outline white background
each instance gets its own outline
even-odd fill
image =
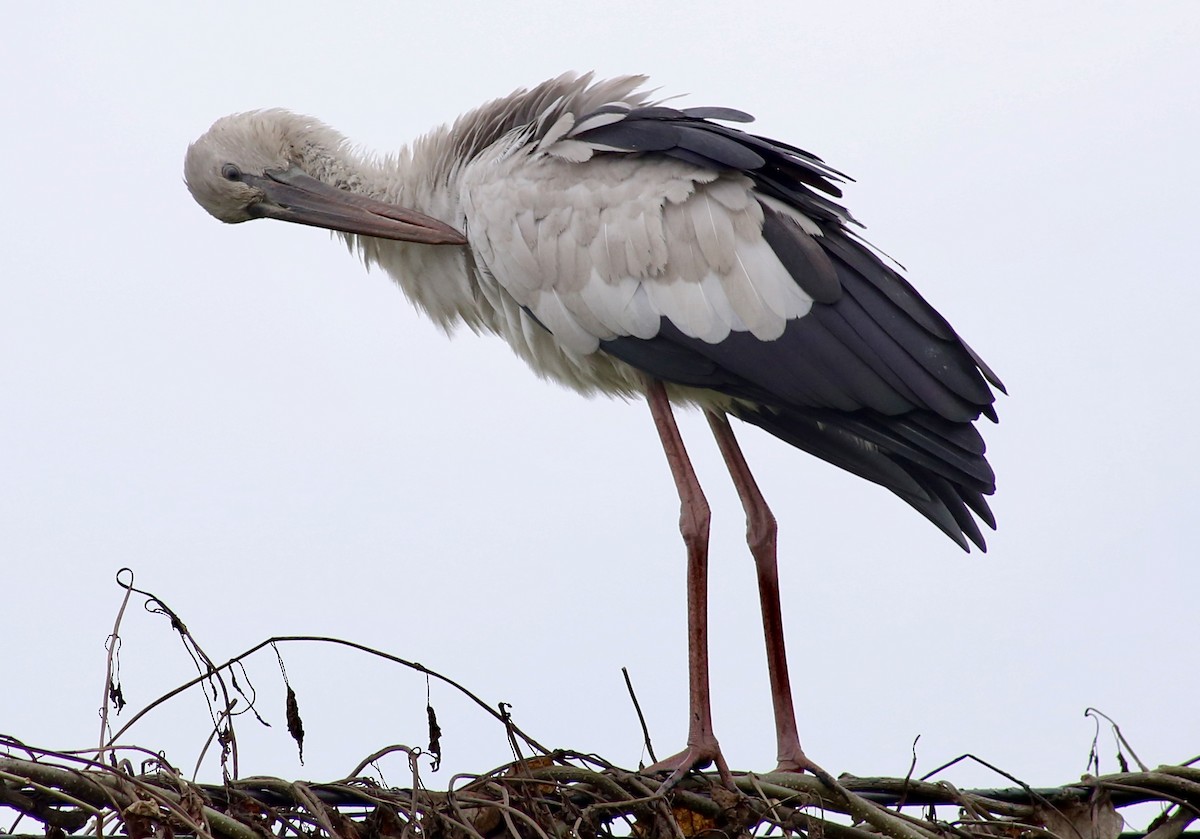
[[[96,742],[106,640],[120,596],[112,576],[124,565],[175,609],[218,661],[276,633],[334,634],[417,660],[514,709],[516,721],[542,742],[636,765],[642,741],[619,671],[629,666],[661,756],[682,745],[686,720],[683,560],[674,491],[645,405],[586,400],[536,380],[496,338],[445,337],[414,313],[383,274],[369,275],[320,231],[272,223],[221,226],[193,204],[180,179],[184,148],[221,114],[281,105],[321,117],[368,148],[390,150],[479,103],[567,70],[649,74],[663,94],[754,112],[757,131],[807,148],[855,177],[846,201],[872,241],[905,264],[912,280],[1009,384],[998,427],[984,427],[1000,486],[990,553],[967,555],[892,495],[746,427],[741,440],[780,521],[785,611],[802,733],[809,754],[833,772],[904,774],[918,734],[918,773],[969,750],[1034,784],[1066,783],[1085,769],[1093,728],[1082,712],[1092,705],[1115,717],[1147,763],[1175,762],[1199,753],[1196,532],[1200,501],[1196,374],[1200,7],[1193,3],[720,3],[679,4],[362,3],[38,4],[8,14],[0,42],[4,126],[0,134],[0,623],[0,730],[48,748],[85,747]],[[241,717],[242,772],[336,779],[378,746],[425,740],[425,683],[419,675],[335,648],[283,649],[308,732],[304,768],[284,731],[282,685],[271,653],[248,663],[269,730]],[[717,733],[735,769],[771,769],[774,745],[751,562],[744,547],[742,513],[699,414],[681,420],[714,509],[712,666]],[[135,709],[194,673],[168,624],[136,608],[124,618],[121,684]],[[432,786],[510,758],[501,728],[444,687],[433,686],[447,759]],[[124,741],[162,749],[190,772],[208,729],[201,696],[194,692],[149,715]],[[951,772],[959,785],[1008,783],[982,769]],[[406,782],[400,762],[389,762],[387,780]],[[1101,768],[1116,769],[1106,734]]]

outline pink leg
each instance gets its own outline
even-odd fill
[[[777,771],[801,772],[813,767],[801,748],[794,710],[786,657],[777,565],[777,527],[776,520],[755,482],[726,417],[707,410],[706,415],[742,502],[747,518],[747,539],[756,567],[777,738],[778,760]]]
[[[715,762],[723,782],[731,787],[732,779],[713,732],[709,686],[707,615],[707,575],[710,510],[694,472],[673,416],[663,383],[650,379],[647,386],[648,401],[681,501],[680,529],[687,549],[687,590],[689,689],[689,729],[686,749],[648,768],[653,771],[671,770],[666,786],[674,786],[690,769],[703,767]]]

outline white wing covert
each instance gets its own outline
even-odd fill
[[[763,210],[749,178],[737,171],[721,172],[661,155],[596,154],[596,147],[569,137],[547,145],[531,144],[516,150],[508,140],[476,159],[463,175],[463,203],[471,246],[493,280],[573,353],[595,353],[601,342],[624,336],[655,338],[664,319],[683,334],[715,345],[732,331],[748,332],[764,342],[780,337],[788,320],[805,315],[813,302],[762,237]]]

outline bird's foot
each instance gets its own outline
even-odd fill
[[[671,789],[691,771],[703,769],[715,763],[722,784],[729,789],[735,789],[732,777],[725,759],[715,738],[711,736],[701,741],[690,742],[684,750],[672,756],[657,762],[642,771],[646,773],[671,772],[659,789],[661,793]]]
[[[774,771],[778,773],[790,773],[801,774],[808,772],[815,774],[819,767],[808,758],[800,747],[798,741],[786,749],[781,749],[777,759],[778,764]]]

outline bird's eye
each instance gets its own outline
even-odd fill
[[[237,166],[231,163],[227,163],[221,168],[221,173],[224,178],[231,181],[240,181],[242,178],[242,172]]]

